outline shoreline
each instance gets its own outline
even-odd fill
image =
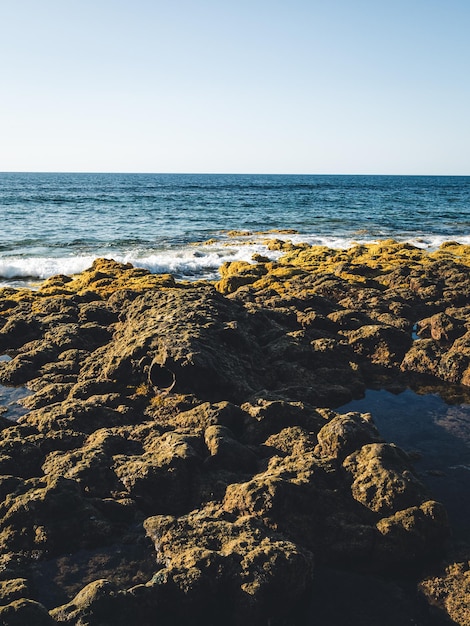
[[[207,240],[190,242],[184,244],[167,246],[163,248],[150,248],[144,252],[140,249],[132,250],[107,250],[100,248],[94,253],[90,250],[85,253],[76,252],[60,255],[43,256],[11,254],[0,256],[0,287],[29,288],[36,288],[45,280],[56,274],[78,274],[90,267],[96,259],[103,258],[123,263],[129,263],[138,268],[143,268],[154,274],[172,273],[177,280],[199,280],[216,281],[220,279],[219,267],[227,262],[236,261],[254,262],[260,255],[275,262],[282,253],[283,247],[288,250],[290,246],[321,246],[332,250],[345,251],[357,245],[371,246],[388,239],[368,236],[365,232],[341,236],[310,235],[290,230],[274,230],[255,232],[246,230],[221,232]],[[426,252],[434,252],[450,241],[444,235],[431,235],[414,237],[404,236],[393,240],[400,243],[412,245]],[[464,237],[460,236],[454,241],[460,245],[470,245],[470,236]]]
[[[81,274],[50,276],[37,290],[0,288],[0,352],[12,358],[0,361],[0,384],[27,387],[34,393],[22,401],[28,412],[14,424],[0,416],[1,557],[6,565],[0,580],[0,617],[8,624],[32,615],[38,624],[75,624],[82,620],[101,626],[103,613],[115,624],[220,623],[305,623],[308,615],[341,626],[345,616],[325,590],[327,585],[348,599],[346,610],[351,626],[360,626],[359,614],[366,610],[370,623],[441,626],[448,618],[463,626],[468,618],[468,595],[463,582],[469,576],[470,541],[454,545],[444,506],[434,500],[414,469],[411,456],[383,437],[366,411],[342,414],[334,410],[377,386],[388,388],[415,378],[432,385],[459,385],[470,392],[470,247],[450,241],[431,252],[392,240],[340,249],[277,240],[266,245],[278,258],[224,262],[218,281],[177,281],[171,276],[100,258]],[[360,589],[374,588],[376,599]]]

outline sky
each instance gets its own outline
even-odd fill
[[[470,0],[249,0],[0,0],[0,171],[357,174],[401,174],[470,175]]]

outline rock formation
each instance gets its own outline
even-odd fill
[[[385,442],[368,414],[339,414],[333,410],[375,385],[441,381],[470,386],[470,249],[450,242],[432,254],[392,240],[342,251],[276,242],[270,245],[285,250],[280,260],[225,264],[218,283],[177,283],[172,279],[101,258],[79,276],[53,276],[36,290],[0,289],[0,350],[11,358],[0,362],[0,384],[27,386],[31,393],[23,402],[26,412],[16,423],[0,416],[0,622],[6,624],[117,626],[187,624],[291,624],[344,623],[325,587],[327,580],[342,593],[365,584],[376,590],[377,601],[357,593],[351,624],[441,624],[441,613],[464,625],[469,594],[455,581],[464,579],[468,570],[455,564],[421,582],[420,600],[402,580],[411,571],[417,580],[444,556],[450,532],[444,507],[433,500],[415,472],[410,457],[391,442]],[[360,621],[358,603],[367,604],[367,622]]]

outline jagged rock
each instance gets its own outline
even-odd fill
[[[238,436],[242,433],[247,415],[239,406],[225,401],[217,403],[198,403],[191,408],[184,406],[180,409],[179,407],[170,413],[166,418],[165,422],[175,428],[191,429],[195,432],[199,433],[203,433],[208,426],[215,425],[220,425],[228,428]],[[160,420],[166,407],[158,405],[147,412]],[[167,400],[170,410],[174,408]]]
[[[54,622],[45,607],[39,603],[25,598],[16,600],[5,606],[0,608],[0,621],[3,626],[53,626]]]
[[[442,356],[439,365],[439,372],[442,378],[450,382],[460,383],[470,387],[470,331],[455,340],[448,352]]]
[[[195,289],[169,289],[163,292],[150,292],[134,300],[129,306],[125,320],[118,325],[112,341],[103,354],[102,359],[89,362],[89,369],[83,373],[82,377],[131,382],[143,378],[142,372],[154,362],[163,368],[162,375],[167,371],[173,374],[176,381],[175,392],[193,392],[203,398],[230,399],[252,392],[259,375],[252,367],[257,358],[256,339],[243,326],[232,323],[235,318],[244,315],[238,306],[228,302],[209,287]],[[157,375],[151,382],[158,388],[159,384]]]
[[[13,579],[9,579],[0,581],[0,604],[3,605],[8,604],[16,600],[27,597],[29,596],[30,592],[27,579],[23,578],[17,578]]]
[[[202,460],[194,445],[193,437],[170,432],[155,440],[151,448],[142,454],[137,456],[115,455],[114,460],[114,472],[130,496],[137,501],[139,505],[147,514],[164,513],[178,514],[187,511],[193,503],[193,487]]]
[[[336,458],[341,462],[350,454],[360,449],[364,444],[383,442],[370,416],[357,413],[349,413],[345,415],[338,415],[321,428],[317,435],[318,445],[315,450],[317,455]]]
[[[61,402],[67,398],[74,384],[70,382],[57,382],[55,383],[50,383],[43,386],[31,396],[28,396],[22,400],[22,405],[30,409],[35,409],[47,406],[55,402]]]
[[[391,326],[371,325],[364,325],[356,330],[348,332],[348,337],[349,343],[353,350],[362,357],[366,357],[374,364],[378,364],[384,367],[388,368],[399,365],[408,349],[411,345],[411,338],[408,333]]]
[[[446,348],[442,343],[432,339],[422,339],[415,342],[402,361],[401,367],[402,371],[416,372],[420,374],[427,374],[446,381],[470,386],[470,331],[455,340],[451,346]]]
[[[257,464],[257,457],[254,452],[236,440],[232,432],[226,427],[218,425],[212,425],[206,429],[204,435],[206,444],[211,456],[205,461],[210,463],[211,467],[223,468],[232,471],[238,471],[244,473],[249,473],[255,471]]]
[[[317,442],[317,438],[315,434],[306,430],[298,426],[293,426],[284,429],[279,432],[268,437],[264,444],[264,449],[269,449],[270,456],[274,453],[280,455],[293,455],[295,456],[312,453]]]
[[[243,441],[252,444],[259,444],[264,442],[269,436],[277,433],[286,428],[293,426],[303,427],[310,431],[316,432],[324,425],[324,418],[312,407],[301,402],[289,402],[282,400],[269,400],[260,398],[252,403],[245,403],[241,407],[247,414],[243,436]]]
[[[417,323],[418,335],[423,338],[430,338],[438,342],[445,344],[450,344],[456,339],[465,333],[465,326],[462,321],[448,315],[444,312],[440,312],[429,318],[422,320]]]
[[[247,623],[262,623],[286,614],[287,606],[296,606],[311,583],[313,563],[312,555],[276,533],[268,530],[254,517],[235,518],[210,507],[179,518],[164,516],[148,518],[145,522],[146,531],[155,543],[160,559],[166,565],[157,574],[154,580],[162,589],[159,594],[169,596],[164,600],[167,610],[171,610],[174,616],[184,622],[186,615],[190,616],[196,606],[200,614],[205,614],[209,623],[216,623],[216,619],[232,625]]]
[[[22,310],[15,309],[14,315],[7,320],[0,331],[0,350],[13,349],[22,346],[27,342],[41,337],[42,329],[41,323],[29,312]]]
[[[430,603],[447,614],[454,624],[461,626],[467,626],[470,622],[470,561],[467,556],[466,560],[461,560],[447,565],[438,575],[428,577],[422,581],[419,586],[422,593]]]
[[[61,476],[76,481],[87,494],[96,497],[108,497],[113,491],[117,492],[121,489],[118,479],[112,468],[114,463],[113,456],[124,452],[137,451],[142,448],[135,442],[129,442],[123,433],[122,435],[110,429],[100,429],[88,437],[81,448],[67,452],[57,451],[51,452],[46,458],[42,468],[45,475],[58,478]]]
[[[442,349],[433,339],[422,339],[414,343],[409,351],[405,355],[401,364],[402,371],[409,371],[416,372],[420,374],[428,374],[439,377],[439,363],[443,353]]]
[[[121,606],[116,600],[118,594],[118,590],[114,584],[104,578],[93,582],[84,587],[73,599],[70,603],[54,609],[51,614],[57,624],[85,624],[88,626],[110,626],[116,624],[122,624]],[[127,621],[131,624],[136,622]]]
[[[380,569],[383,565],[382,561],[374,556],[373,547],[380,537],[375,525],[376,519],[370,512],[357,506],[342,478],[331,464],[321,462],[311,453],[300,451],[299,457],[272,457],[265,472],[256,475],[248,482],[228,485],[223,503],[224,509],[239,516],[255,516],[261,519],[266,526],[284,534],[290,540],[311,550],[321,563],[345,563],[367,557],[367,567]]]
[[[442,555],[446,540],[449,538],[449,528],[447,515],[443,506],[439,503],[432,501],[426,501],[420,505],[401,510],[388,517],[382,518],[377,524],[377,528],[386,540],[380,547],[387,562],[400,562],[407,561],[414,566],[427,559],[431,560],[438,558]]]
[[[84,499],[76,482],[62,478],[45,480],[33,479],[24,482],[19,493],[12,493],[0,504],[0,546],[3,551],[12,552],[43,552],[47,554],[58,554],[78,549],[83,546],[92,545],[110,535],[110,527],[92,504]]]
[[[34,425],[40,432],[45,433],[52,431],[70,430],[89,434],[100,428],[110,427],[124,424],[133,423],[140,418],[128,405],[120,404],[115,407],[117,396],[111,395],[98,395],[83,399],[67,399],[63,402],[56,402],[38,409],[32,410],[20,419],[21,423]],[[109,402],[113,403],[110,407]]]
[[[371,318],[365,314],[359,311],[344,309],[343,309],[330,313],[328,317],[335,325],[337,329],[348,330],[355,330],[365,325],[370,325],[372,322]]]
[[[352,480],[351,491],[354,498],[372,510],[381,514],[391,514],[399,510],[421,503],[426,500],[426,491],[423,485],[414,474],[409,457],[394,444],[373,443],[362,446],[360,450],[353,453],[344,460],[343,467]]]
[[[117,552],[137,542],[143,519],[158,552],[154,578],[134,584],[105,573],[78,594],[61,591],[61,606],[51,611],[53,623],[128,626],[183,623],[286,623],[309,596],[317,600],[319,616],[329,615],[321,589],[322,572],[333,571],[331,580],[394,573],[437,559],[447,539],[448,526],[442,506],[432,501],[413,471],[409,458],[394,445],[384,443],[367,414],[337,415],[330,409],[362,395],[366,387],[400,374],[400,386],[417,374],[470,385],[470,252],[451,242],[433,254],[392,240],[340,250],[274,241],[270,247],[283,251],[279,260],[227,264],[218,284],[180,282],[104,258],[76,277],[55,276],[36,291],[0,289],[0,345],[6,355],[0,363],[0,383],[28,385],[33,394],[23,401],[29,412],[15,425],[0,416],[0,586],[6,603],[1,618],[51,623],[35,575],[59,563],[72,569],[74,556],[90,552],[97,563],[105,547]],[[447,580],[443,593],[462,606],[466,596]],[[400,597],[387,580],[375,577],[377,590]],[[368,623],[383,623],[373,602]],[[412,342],[412,326],[417,322],[421,340]],[[318,574],[311,577],[314,558]]]

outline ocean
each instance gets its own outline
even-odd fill
[[[470,244],[470,177],[389,176],[127,174],[0,173],[1,240],[0,245],[0,285],[32,285],[56,273],[72,274],[89,267],[96,257],[105,257],[147,268],[154,273],[169,272],[182,279],[217,278],[219,265],[228,260],[250,260],[255,252],[274,258],[279,253],[267,251],[265,240],[275,237],[344,249],[355,242],[370,242],[386,238],[405,240],[424,248],[434,249],[447,239]],[[291,229],[296,233],[269,232]]]

